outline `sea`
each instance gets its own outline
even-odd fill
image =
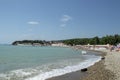
[[[94,64],[100,60],[102,58],[99,56],[91,55],[87,55],[92,52],[87,52],[87,54],[82,55],[82,50],[77,50],[70,48],[60,47],[42,46],[22,46],[4,45],[0,45],[0,80],[45,80],[49,78],[55,77],[56,76],[60,76],[69,73],[77,71],[83,68],[86,68]]]

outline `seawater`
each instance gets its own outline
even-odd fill
[[[1,45],[0,48],[0,80],[45,80],[52,77],[61,75],[72,72],[76,71],[81,69],[92,65],[100,60],[100,56],[88,55],[82,55],[81,50],[77,50],[69,48],[57,47],[43,46],[45,47],[35,46],[19,46],[5,45]]]

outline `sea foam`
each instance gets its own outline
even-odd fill
[[[11,71],[6,73],[0,74],[0,80],[14,80],[12,79],[17,80],[46,80],[46,79],[62,75],[73,72],[77,71],[81,69],[86,68],[92,65],[93,65],[97,62],[101,60],[101,57],[99,56],[93,56],[92,58],[88,58],[88,59],[82,62],[80,62],[76,64],[70,65],[70,64],[68,65],[67,63],[70,61],[71,62],[70,60],[68,61],[63,62],[62,60],[61,64],[59,63],[59,66],[63,66],[61,67],[56,67],[57,64],[58,66],[58,63],[52,64],[50,63],[49,65],[45,65],[34,68],[20,69]],[[86,56],[87,58],[87,55],[83,55]],[[65,65],[66,63],[67,65]]]
[[[77,71],[83,68],[86,68],[93,65],[97,62],[101,60],[101,57],[95,57],[97,58],[93,58],[86,60],[83,62],[77,65],[72,66],[68,66],[64,68],[60,69],[53,69],[53,70],[48,72],[44,72],[34,77],[28,78],[24,80],[45,80],[49,78],[51,78],[57,76],[63,75],[69,73]]]

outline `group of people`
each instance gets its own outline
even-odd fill
[[[116,46],[112,46],[110,47],[110,51],[118,51],[119,53],[120,49],[120,43]]]

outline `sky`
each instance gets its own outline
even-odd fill
[[[109,35],[120,34],[120,0],[0,0],[0,43],[12,43],[13,41],[20,40],[58,40],[76,38],[88,38],[97,36],[101,37],[107,35]]]

